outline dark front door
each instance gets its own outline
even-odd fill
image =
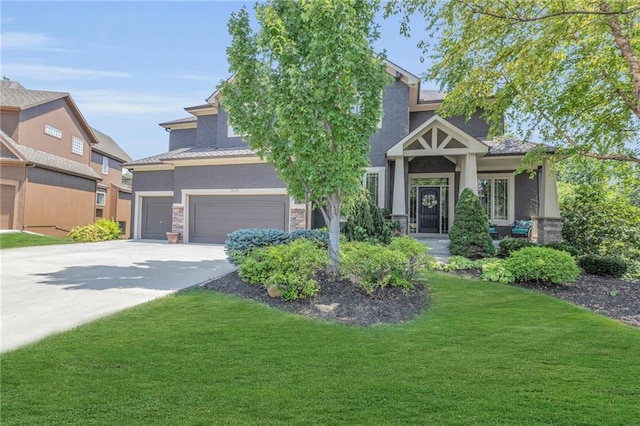
[[[418,230],[419,233],[440,233],[440,187],[421,187],[419,190],[419,196],[418,201],[419,205]]]

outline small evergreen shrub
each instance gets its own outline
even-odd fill
[[[328,231],[324,230],[314,229],[301,229],[290,232],[289,237],[289,241],[294,241],[300,238],[303,238],[316,243],[325,248],[326,248],[329,240],[329,235]]]
[[[389,219],[386,212],[375,204],[368,195],[358,200],[350,210],[346,223],[342,232],[348,241],[365,241],[384,244],[389,244],[397,226],[394,222]]]
[[[482,279],[503,284],[510,284],[514,282],[515,278],[512,272],[509,270],[507,268],[504,260],[500,259],[487,259],[487,262],[482,262],[481,267],[482,273],[481,277]]]
[[[507,270],[511,271],[516,281],[537,281],[543,283],[548,283],[557,284],[575,281],[580,272],[575,260],[569,253],[550,248],[540,247],[526,247],[512,253],[509,258],[506,259],[505,264]]]
[[[500,240],[499,245],[498,252],[498,256],[506,258],[510,256],[514,252],[522,248],[527,247],[532,247],[537,245],[522,238],[515,238],[507,236]]]
[[[628,269],[628,265],[624,260],[610,256],[588,255],[578,258],[578,264],[586,273],[603,276],[608,276],[616,278],[620,278],[624,276]]]
[[[118,239],[121,234],[121,230],[119,224],[113,220],[102,218],[93,224],[75,227],[69,232],[69,237],[76,241],[83,242],[97,242]]]
[[[328,257],[326,251],[320,248],[312,241],[302,238],[290,243],[253,249],[246,255],[237,256],[239,263],[239,275],[243,281],[268,287],[274,284],[282,293],[282,298],[286,300],[292,300],[310,297],[316,294],[319,290],[319,284],[315,277],[317,273],[328,265]]]
[[[544,247],[552,248],[558,250],[565,251],[569,253],[573,256],[576,257],[580,255],[581,253],[579,249],[572,245],[566,242],[550,242],[552,243],[548,243],[544,244]]]
[[[489,233],[489,223],[485,212],[480,203],[478,196],[474,194],[471,189],[467,188],[461,194],[456,207],[454,219],[452,227],[449,233],[450,243],[449,249],[452,255],[458,255],[473,259],[493,256],[495,252],[492,239]]]
[[[238,265],[237,260],[239,256],[245,255],[252,250],[256,248],[282,244],[286,244],[290,239],[289,233],[278,229],[262,228],[249,228],[247,229],[240,229],[228,234],[225,244],[225,248],[229,261],[233,264]]]
[[[341,275],[361,288],[369,295],[373,294],[377,289],[389,286],[401,287],[408,289],[414,287],[406,277],[411,275],[409,271],[410,267],[407,257],[402,253],[379,244],[364,242],[350,242],[342,245],[341,256]]]

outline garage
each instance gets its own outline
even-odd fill
[[[0,229],[13,229],[14,217],[15,188],[14,186],[1,184],[0,187],[0,207],[1,211],[0,216]]]
[[[214,196],[189,196],[189,215],[188,219],[189,233],[189,242],[204,243],[224,243],[227,235],[235,230],[245,228],[273,228],[286,230],[289,198],[283,195],[229,196],[218,195]]]
[[[172,231],[172,209],[173,201],[172,197],[143,197],[142,202],[141,239],[166,239],[166,232]]]

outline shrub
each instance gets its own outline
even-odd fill
[[[398,286],[408,289],[413,287],[411,283],[406,277],[410,275],[409,270],[409,262],[406,256],[402,253],[379,244],[364,242],[351,242],[342,245],[341,256],[341,275],[363,289],[370,295],[377,289],[389,286]]]
[[[527,239],[508,237],[504,237],[499,243],[498,255],[505,258],[510,256],[513,252],[525,247],[531,247],[535,246],[535,244],[526,240]]]
[[[396,226],[387,216],[384,209],[379,208],[371,199],[369,196],[362,196],[350,209],[347,221],[342,232],[348,241],[366,241],[384,244],[389,244],[394,233]]]
[[[69,237],[76,241],[83,242],[97,242],[118,239],[121,234],[121,230],[119,224],[113,220],[103,218],[97,221],[96,223],[84,226],[74,227],[69,233]]]
[[[419,270],[424,269],[435,262],[437,261],[433,256],[427,255],[428,247],[414,239],[407,236],[393,238],[388,247],[389,249],[403,254],[407,260],[407,267],[405,271],[404,278],[409,281],[414,280],[416,274]]]
[[[579,266],[586,272],[591,274],[619,278],[624,276],[628,269],[628,265],[624,260],[610,256],[586,255],[579,258],[578,261]]]
[[[497,282],[503,284],[508,284],[513,283],[515,279],[513,273],[509,270],[508,270],[504,260],[500,259],[487,259],[487,262],[482,262],[481,267],[482,273],[481,278],[490,281]]]
[[[449,258],[446,264],[443,265],[442,269],[445,271],[465,270],[472,269],[476,268],[476,263],[473,261],[463,256],[456,255]]]
[[[450,243],[449,247],[451,254],[462,256],[473,259],[492,256],[496,253],[489,232],[489,223],[485,212],[480,203],[478,196],[474,194],[471,189],[467,188],[462,193],[457,203],[453,224],[449,233]]]
[[[233,264],[237,264],[239,256],[245,255],[255,248],[278,245],[288,243],[290,238],[288,233],[279,229],[261,228],[250,228],[237,230],[229,234],[225,243],[225,248],[229,261]]]
[[[548,243],[544,244],[544,247],[552,248],[557,250],[569,252],[568,253],[575,257],[580,256],[581,252],[578,248],[566,242],[550,242],[552,243]]]
[[[239,263],[239,275],[244,281],[265,286],[275,285],[282,293],[282,298],[286,300],[305,298],[315,295],[319,289],[319,284],[315,277],[317,273],[328,265],[328,259],[326,251],[320,248],[312,241],[302,238],[290,243],[254,249],[246,255],[237,256]]]
[[[294,241],[300,238],[303,238],[316,243],[325,248],[327,247],[328,242],[329,238],[329,234],[327,230],[311,229],[301,229],[290,232],[289,237],[290,241]]]
[[[505,263],[506,269],[512,272],[516,281],[534,281],[557,284],[575,281],[580,272],[575,260],[569,253],[549,248],[541,247],[526,247],[512,253]]]

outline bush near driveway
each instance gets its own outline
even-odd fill
[[[69,236],[74,240],[80,242],[97,242],[101,241],[114,240],[119,238],[121,234],[120,224],[112,219],[99,219],[96,223],[89,225],[79,227],[75,227],[69,232]]]

